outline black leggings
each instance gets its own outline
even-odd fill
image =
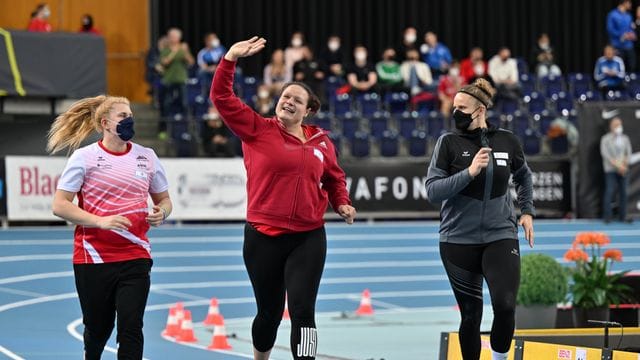
[[[105,345],[111,334],[117,314],[117,324],[118,360],[142,360],[143,352],[143,317],[150,287],[150,272],[153,260],[147,259],[137,259],[131,261],[97,264],[74,264],[75,281],[83,316],[85,360],[100,360]]]
[[[508,351],[513,335],[515,323],[515,302],[519,285],[520,273],[519,242],[511,238],[480,245],[464,245],[440,242],[440,254],[461,312],[461,321],[459,332],[462,356],[464,360],[479,360],[481,350],[480,329],[483,308],[482,291],[483,277],[488,285],[494,316],[490,338],[491,346],[494,351],[503,353]]]
[[[282,235],[273,237],[262,234],[253,228],[250,224],[246,224],[243,252],[244,261],[252,284],[257,305],[257,313],[252,326],[253,345],[259,352],[265,352],[271,349],[275,342],[278,327],[282,318],[285,300],[285,290],[288,296],[288,307],[291,320],[291,329],[290,342],[293,359],[315,359],[317,344],[315,317],[315,303],[326,256],[326,235],[324,226],[312,231]]]

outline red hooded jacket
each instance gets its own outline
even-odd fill
[[[248,198],[247,221],[253,224],[265,225],[295,232],[309,231],[320,227],[324,224],[323,217],[329,201],[335,211],[340,205],[351,204],[346,187],[345,174],[338,164],[334,147],[326,132],[315,126],[302,125],[308,140],[304,142],[287,132],[277,117],[269,118],[262,117],[245,104],[234,94],[232,86],[236,63],[223,58],[216,70],[210,93],[210,97],[227,126],[242,140],[245,167],[247,172],[247,188]]]

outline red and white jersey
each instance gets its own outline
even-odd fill
[[[73,264],[116,262],[142,258],[151,258],[149,241],[146,235],[149,227],[146,217],[149,211],[147,200],[150,193],[161,193],[168,189],[166,174],[153,150],[133,143],[128,143],[126,152],[116,153],[107,150],[100,141],[76,150],[69,159],[58,183],[57,189],[78,194],[78,206],[88,212],[100,216],[121,215],[127,217],[133,225],[126,230],[104,230],[97,228],[78,225],[75,230]]]

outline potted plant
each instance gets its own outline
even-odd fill
[[[622,262],[622,252],[617,249],[609,249],[603,252],[603,248],[610,243],[610,239],[605,233],[589,232],[582,232],[577,235],[570,249],[564,255],[565,260],[576,263],[574,268],[570,269],[572,282],[570,289],[571,298],[573,306],[574,326],[579,327],[589,327],[588,319],[608,321],[609,317],[609,305],[618,305],[623,301],[630,300],[631,288],[619,282],[622,277],[626,275],[629,271],[621,271],[613,274],[610,269],[615,261]]]
[[[519,290],[516,301],[516,328],[554,328],[556,322],[557,304],[565,300],[567,295],[568,285],[566,269],[550,256],[538,253],[524,255],[521,260],[521,277]]]

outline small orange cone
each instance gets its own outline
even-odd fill
[[[285,320],[290,320],[290,316],[288,308],[288,296],[285,296],[285,304],[282,319]]]
[[[164,336],[176,337],[180,331],[180,326],[179,321],[177,317],[177,310],[174,306],[169,309],[169,315],[168,315],[166,327],[162,334]]]
[[[212,338],[211,343],[208,347],[208,349],[215,350],[227,350],[233,347],[228,343],[227,338],[226,331],[224,323],[224,318],[220,314],[221,320],[221,324],[214,325],[213,337]]]
[[[216,299],[215,297],[211,299],[210,304],[208,311],[207,317],[205,319],[203,323],[206,325],[221,325],[223,320],[222,319],[222,315],[220,314],[218,302],[217,297]]]
[[[196,342],[197,340],[194,334],[192,320],[191,312],[188,310],[184,310],[184,318],[180,326],[180,331],[176,339],[177,341],[182,342]]]
[[[374,312],[373,309],[371,301],[371,297],[369,289],[365,289],[362,294],[360,305],[356,312],[357,315],[373,315]]]

